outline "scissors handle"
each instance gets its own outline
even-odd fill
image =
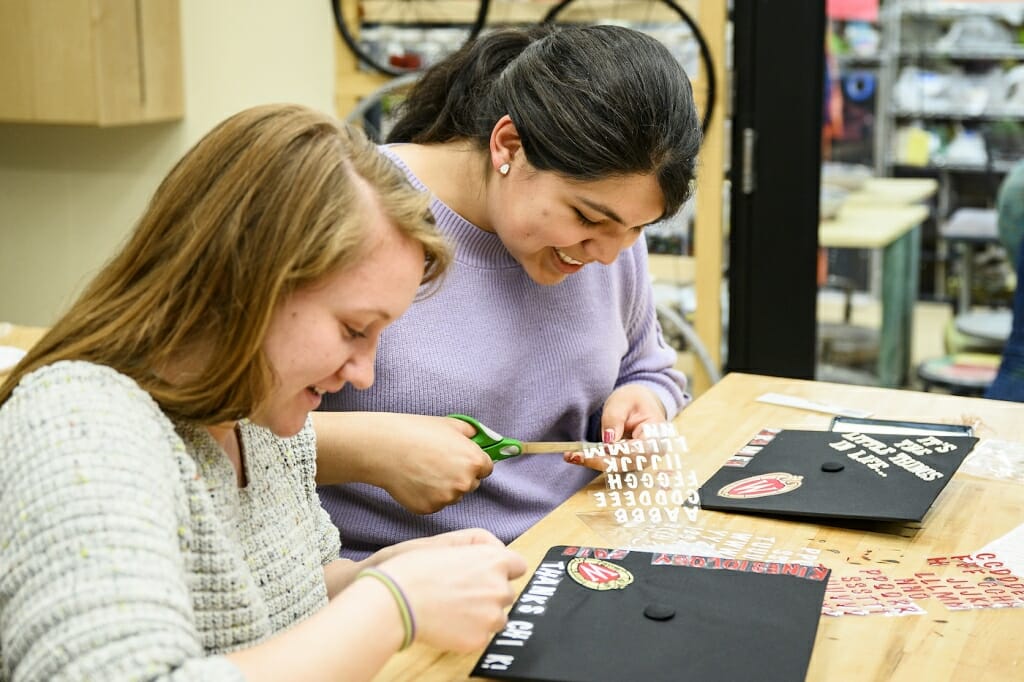
[[[458,419],[470,424],[476,429],[476,433],[471,438],[494,462],[499,461],[520,455],[523,451],[523,446],[520,441],[502,436],[471,416],[460,414],[449,414],[448,417]]]

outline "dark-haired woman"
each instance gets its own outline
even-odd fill
[[[363,482],[321,487],[321,498],[336,524],[348,530],[345,550],[355,557],[401,540],[469,526],[482,526],[509,542],[595,476],[593,470],[566,463],[560,455],[533,455],[494,464],[469,439],[473,428],[444,414],[469,413],[500,433],[526,440],[613,440],[634,435],[642,425],[672,418],[686,403],[685,378],[673,368],[676,353],[664,343],[657,324],[648,273],[643,227],[675,214],[691,194],[701,133],[687,75],[663,45],[641,32],[610,26],[497,30],[480,38],[427,72],[408,97],[385,150],[418,188],[432,192],[434,219],[455,247],[455,264],[437,295],[418,303],[382,336],[376,383],[369,391],[344,390],[326,397],[321,410],[363,411],[359,414],[314,414],[321,445],[321,483]]]

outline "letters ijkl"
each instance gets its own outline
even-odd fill
[[[851,432],[842,434],[843,440],[829,443],[830,447],[839,452],[845,452],[848,458],[862,464],[881,477],[887,477],[889,468],[894,466],[907,471],[922,480],[931,482],[944,477],[944,474],[915,458],[933,453],[938,454],[948,453],[957,449],[956,445],[942,440],[934,436],[925,436],[912,439],[907,437],[891,446],[864,434]]]
[[[691,523],[696,521],[699,505],[698,482],[694,471],[684,471],[681,454],[687,451],[685,438],[679,436],[671,422],[643,426],[642,438],[600,445],[584,449],[584,458],[602,457],[606,466],[606,491],[592,493],[597,509],[612,508],[618,523],[678,523],[682,512]]]

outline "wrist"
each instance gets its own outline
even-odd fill
[[[360,570],[355,579],[365,583],[373,583],[384,588],[390,596],[397,610],[402,629],[401,643],[397,650],[401,651],[409,647],[416,638],[416,621],[410,603],[405,593],[398,583],[386,572],[374,567],[369,567]]]

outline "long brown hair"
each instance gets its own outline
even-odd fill
[[[400,232],[423,246],[426,256],[424,284],[436,281],[451,260],[445,242],[433,226],[427,196],[411,188],[404,175],[359,132],[325,115],[297,105],[264,105],[243,111],[222,122],[189,150],[161,183],[124,248],[103,269],[61,319],[21,361],[0,388],[1,406],[25,374],[61,360],[82,360],[108,366],[134,379],[171,416],[210,425],[247,416],[269,393],[274,377],[261,347],[275,306],[289,293],[361,258],[367,233],[356,175],[369,183]],[[156,371],[200,352],[204,361],[201,370],[168,382]]]

